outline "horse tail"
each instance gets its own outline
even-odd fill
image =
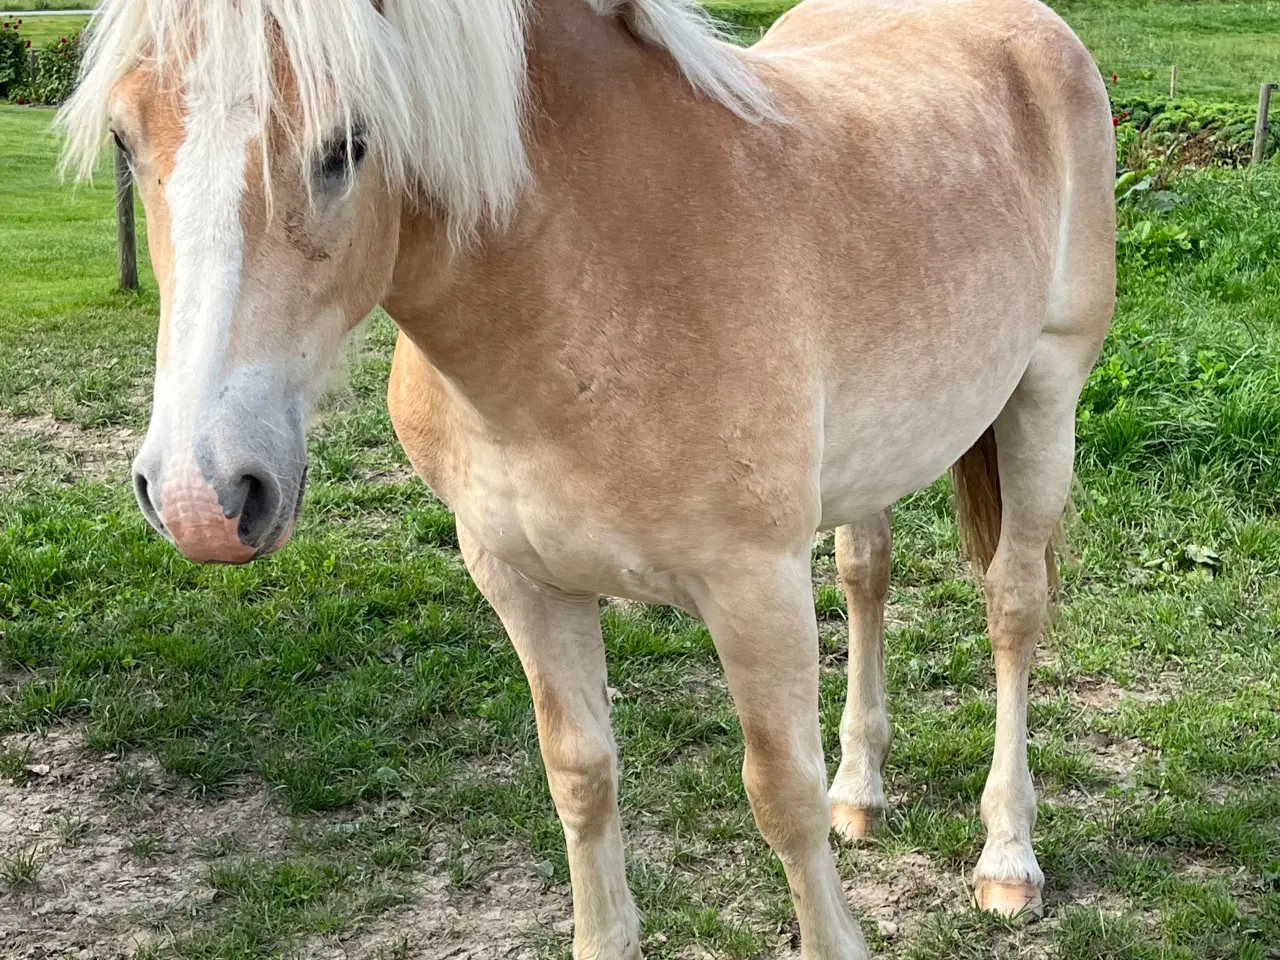
[[[999,543],[1002,518],[1002,501],[998,465],[998,451],[994,427],[989,427],[979,439],[952,468],[955,512],[962,545],[970,560],[984,575],[993,560]],[[1046,549],[1045,562],[1051,602],[1057,591],[1059,579],[1055,544],[1062,540],[1061,524]]]

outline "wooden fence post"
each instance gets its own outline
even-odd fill
[[[1265,81],[1260,88],[1257,116],[1254,135],[1252,161],[1254,165],[1260,164],[1264,158],[1269,121],[1269,110],[1271,95],[1274,84]]]
[[[136,235],[132,177],[126,154],[119,145],[114,145],[114,171],[119,273],[119,285],[122,290],[133,291],[138,290]]]
[[[39,50],[33,48],[29,52],[29,72],[31,83],[37,82],[39,75]]]

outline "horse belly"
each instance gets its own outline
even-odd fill
[[[1023,325],[1009,324],[1006,317],[994,337],[975,337],[982,349],[958,347],[949,353],[945,373],[929,364],[888,366],[852,381],[837,382],[829,388],[826,406],[821,481],[822,529],[829,529],[879,511],[936,480],[972,446],[1003,409],[1022,376],[1039,335],[1041,321],[1031,318]],[[992,344],[1003,341],[1003,345],[992,358]]]

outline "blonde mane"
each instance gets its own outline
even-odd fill
[[[251,103],[262,137],[282,117],[279,78],[285,65],[300,116],[287,130],[305,162],[316,159],[338,131],[358,129],[396,187],[424,193],[448,212],[455,226],[467,232],[486,218],[499,219],[508,212],[529,172],[521,134],[526,92],[525,21],[529,0],[304,0],[105,0],[91,32],[79,86],[58,117],[66,137],[64,167],[87,179],[99,160],[110,92],[129,69],[146,65],[161,75],[182,76],[186,99],[221,111]],[[668,51],[693,88],[750,121],[775,117],[768,94],[762,83],[718,36],[711,20],[693,0],[585,0],[599,15],[623,17],[637,36]]]

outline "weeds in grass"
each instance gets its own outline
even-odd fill
[[[55,827],[59,841],[64,846],[75,846],[81,840],[86,837],[93,827],[92,821],[78,814],[60,814],[55,821]]]
[[[38,846],[30,846],[10,855],[0,855],[0,882],[11,891],[21,891],[35,886],[44,867],[45,861]]]
[[[131,856],[141,860],[152,860],[169,851],[169,845],[163,836],[150,834],[137,837],[130,844],[128,849]]]
[[[0,776],[8,780],[16,786],[25,786],[30,775],[28,768],[30,761],[30,754],[28,750],[21,753],[11,751],[0,753]]]
[[[106,793],[122,806],[135,809],[141,806],[146,795],[155,791],[156,785],[152,773],[143,766],[127,762],[121,764],[106,789]]]
[[[217,860],[245,852],[244,842],[233,834],[222,834],[215,837],[205,838],[198,838],[193,844],[193,851],[198,858],[205,860]]]

